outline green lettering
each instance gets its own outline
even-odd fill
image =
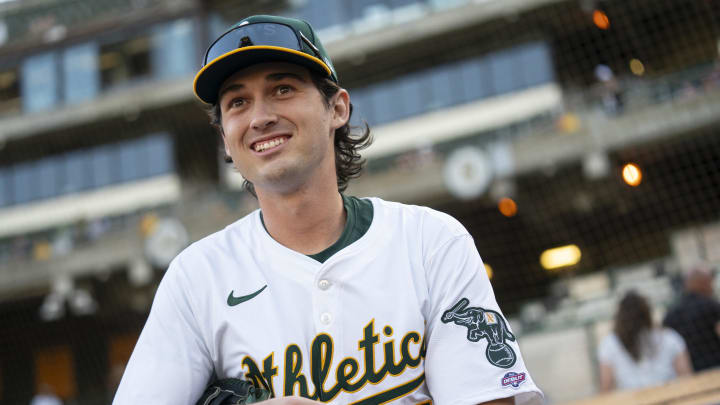
[[[269,390],[271,393],[272,397],[275,397],[274,389],[273,384],[273,377],[278,374],[278,370],[274,363],[274,351],[264,359],[263,364],[263,370],[262,375],[267,383]]]
[[[298,346],[294,344],[288,346],[285,352],[285,365],[284,388],[284,396],[290,396],[295,395],[295,385],[299,384],[299,392],[297,395],[308,398],[308,390],[307,379],[302,373],[302,354]]]
[[[329,401],[339,393],[340,387],[338,383],[326,393],[324,389],[324,383],[330,371],[334,349],[332,340],[330,336],[324,333],[318,335],[313,341],[311,348],[311,377],[312,381],[315,386],[315,392],[313,397],[321,401],[325,402]]]
[[[378,336],[374,331],[374,318],[364,329],[364,338],[358,342],[359,350],[363,351],[364,355],[365,377],[371,383],[376,384],[381,381],[386,372],[382,370],[376,374],[375,368],[374,351],[374,346],[379,341]]]
[[[404,369],[404,362],[401,357],[399,364],[395,364],[394,359],[394,339],[385,343],[384,346],[385,363],[383,367],[389,373],[392,375],[397,375],[401,374]]]
[[[417,357],[412,356],[409,351],[409,346],[410,342],[416,343],[420,342],[420,335],[416,332],[410,332],[404,336],[401,342],[401,349],[402,361],[410,367],[414,368],[418,366],[421,362],[422,354],[422,345],[419,351]]]
[[[339,364],[336,371],[337,385],[342,390],[349,392],[353,392],[358,390],[363,387],[367,380],[365,374],[354,384],[350,383],[350,380],[356,376],[359,370],[358,362],[353,358],[344,358]],[[348,366],[350,369],[348,372]]]
[[[247,368],[246,378],[253,382],[256,387],[262,387],[266,389],[270,390],[270,388],[263,377],[258,366],[252,358],[247,356],[242,360],[242,364]]]

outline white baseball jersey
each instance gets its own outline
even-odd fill
[[[258,210],[190,246],[172,262],[158,289],[149,317],[132,355],[115,398],[114,405],[159,404],[177,405],[194,404],[214,375],[220,378],[246,378],[271,389],[275,396],[300,395],[335,404],[474,404],[515,395],[516,403],[542,403],[542,395],[526,369],[516,339],[502,315],[473,240],[463,226],[448,215],[424,207],[410,206],[372,198],[374,220],[364,235],[322,263],[278,244],[265,230]]]

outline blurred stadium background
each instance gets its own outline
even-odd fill
[[[607,332],[620,295],[632,287],[650,299],[659,318],[679,294],[682,273],[699,260],[720,264],[720,2],[713,0],[0,0],[0,404],[25,404],[46,384],[70,405],[107,404],[149,310],[154,291],[170,259],[187,244],[223,227],[256,207],[255,200],[240,188],[240,178],[223,161],[218,139],[190,88],[207,43],[243,16],[260,12],[299,16],[313,22],[330,53],[355,106],[354,123],[370,123],[377,141],[364,155],[369,160],[365,175],[351,185],[349,193],[431,206],[455,216],[469,229],[486,264],[499,302],[520,338],[527,365],[551,404],[594,397],[598,390],[595,352],[598,341]]]

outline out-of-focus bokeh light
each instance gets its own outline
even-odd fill
[[[623,167],[622,174],[623,180],[629,185],[635,187],[639,185],[642,181],[642,172],[640,168],[634,163],[628,163]]]
[[[632,73],[638,76],[642,76],[645,72],[645,68],[643,63],[639,59],[633,58],[629,63]]]
[[[36,260],[41,261],[45,261],[50,259],[52,255],[52,248],[50,244],[46,241],[40,241],[34,245],[33,250],[33,255]]]
[[[601,29],[606,30],[609,28],[610,24],[609,18],[608,17],[603,11],[599,10],[595,10],[593,13],[593,21],[596,26]]]
[[[498,204],[498,208],[502,215],[506,217],[511,217],[517,215],[517,204],[513,199],[506,197],[501,198]]]
[[[139,225],[139,230],[142,236],[145,237],[149,236],[155,229],[158,221],[158,217],[153,213],[146,213],[142,218]]]
[[[543,268],[547,270],[551,270],[574,265],[580,261],[582,255],[580,250],[577,245],[572,244],[546,250],[540,255],[540,262]]]
[[[569,134],[577,132],[580,128],[580,120],[576,114],[570,113],[565,113],[557,120],[556,125],[559,131],[565,134]]]
[[[484,263],[485,270],[489,279],[492,279],[494,274],[494,272],[492,267],[486,263]]]

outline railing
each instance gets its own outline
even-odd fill
[[[569,402],[563,405],[602,405],[611,404],[634,405],[701,405],[720,404],[720,369],[713,369],[690,376],[677,379],[660,386],[630,391],[619,391],[601,395],[578,401]]]

